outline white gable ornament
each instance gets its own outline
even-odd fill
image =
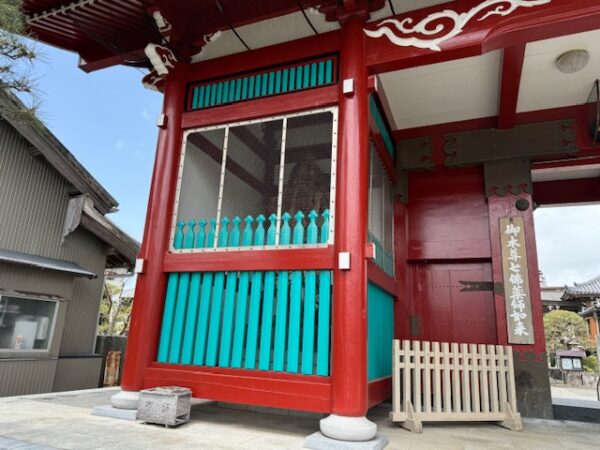
[[[486,0],[467,12],[459,13],[452,10],[445,10],[433,13],[420,21],[413,26],[414,19],[409,17],[399,21],[395,19],[386,19],[380,22],[375,30],[364,29],[365,34],[372,38],[379,38],[385,36],[395,45],[403,47],[413,47],[441,51],[439,44],[456,36],[462,32],[467,24],[481,13],[490,9],[476,21],[482,21],[493,15],[506,16],[514,12],[517,8],[522,7],[528,8],[550,3],[553,0]],[[433,23],[450,19],[454,25],[446,25],[442,23]],[[443,32],[446,33],[433,39],[428,36],[435,36]],[[422,36],[400,37],[404,35],[416,35]]]
[[[166,47],[151,43],[144,48],[146,56],[149,58],[150,62],[159,76],[167,75],[170,69],[174,68],[177,61],[176,57],[170,49]]]

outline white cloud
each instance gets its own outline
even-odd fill
[[[583,282],[600,275],[600,205],[587,205],[580,206],[541,208],[534,213],[539,268],[543,271],[549,286],[560,286],[577,282]]]

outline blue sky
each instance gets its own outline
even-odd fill
[[[142,236],[158,129],[155,123],[162,106],[162,94],[142,88],[141,80],[145,72],[133,68],[115,67],[87,74],[77,67],[78,59],[77,55],[40,44],[35,44],[42,57],[34,63],[33,74],[41,100],[40,117],[46,125],[86,168],[118,201],[120,211],[108,217],[134,238],[141,240]]]
[[[162,95],[141,87],[143,72],[134,68],[114,67],[87,74],[77,68],[77,55],[38,44],[42,57],[35,64],[33,70],[42,101],[40,113],[42,119],[48,127],[92,174],[120,202],[120,211],[110,215],[111,219],[134,238],[141,240],[142,236],[157,135],[156,118],[161,109]],[[597,235],[600,224],[600,205],[565,208],[540,208],[535,213],[539,265],[550,285],[562,285],[585,281],[600,274],[600,240]]]

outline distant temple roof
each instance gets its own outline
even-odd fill
[[[562,297],[562,300],[578,299],[583,298],[588,298],[592,299],[596,298],[600,298],[600,275],[586,282],[580,283],[576,283],[572,286],[565,286],[565,292]]]

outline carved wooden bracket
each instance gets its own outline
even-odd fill
[[[520,159],[497,161],[489,161],[484,163],[485,191],[488,198],[495,195],[504,196],[510,193],[516,195],[520,194],[524,192],[531,194],[533,193],[533,189],[531,177],[531,164],[529,159],[524,158]]]
[[[422,137],[420,138],[401,140],[396,143],[396,151],[397,169],[402,170],[429,169],[434,167],[434,162],[432,158],[433,152],[432,137]]]

